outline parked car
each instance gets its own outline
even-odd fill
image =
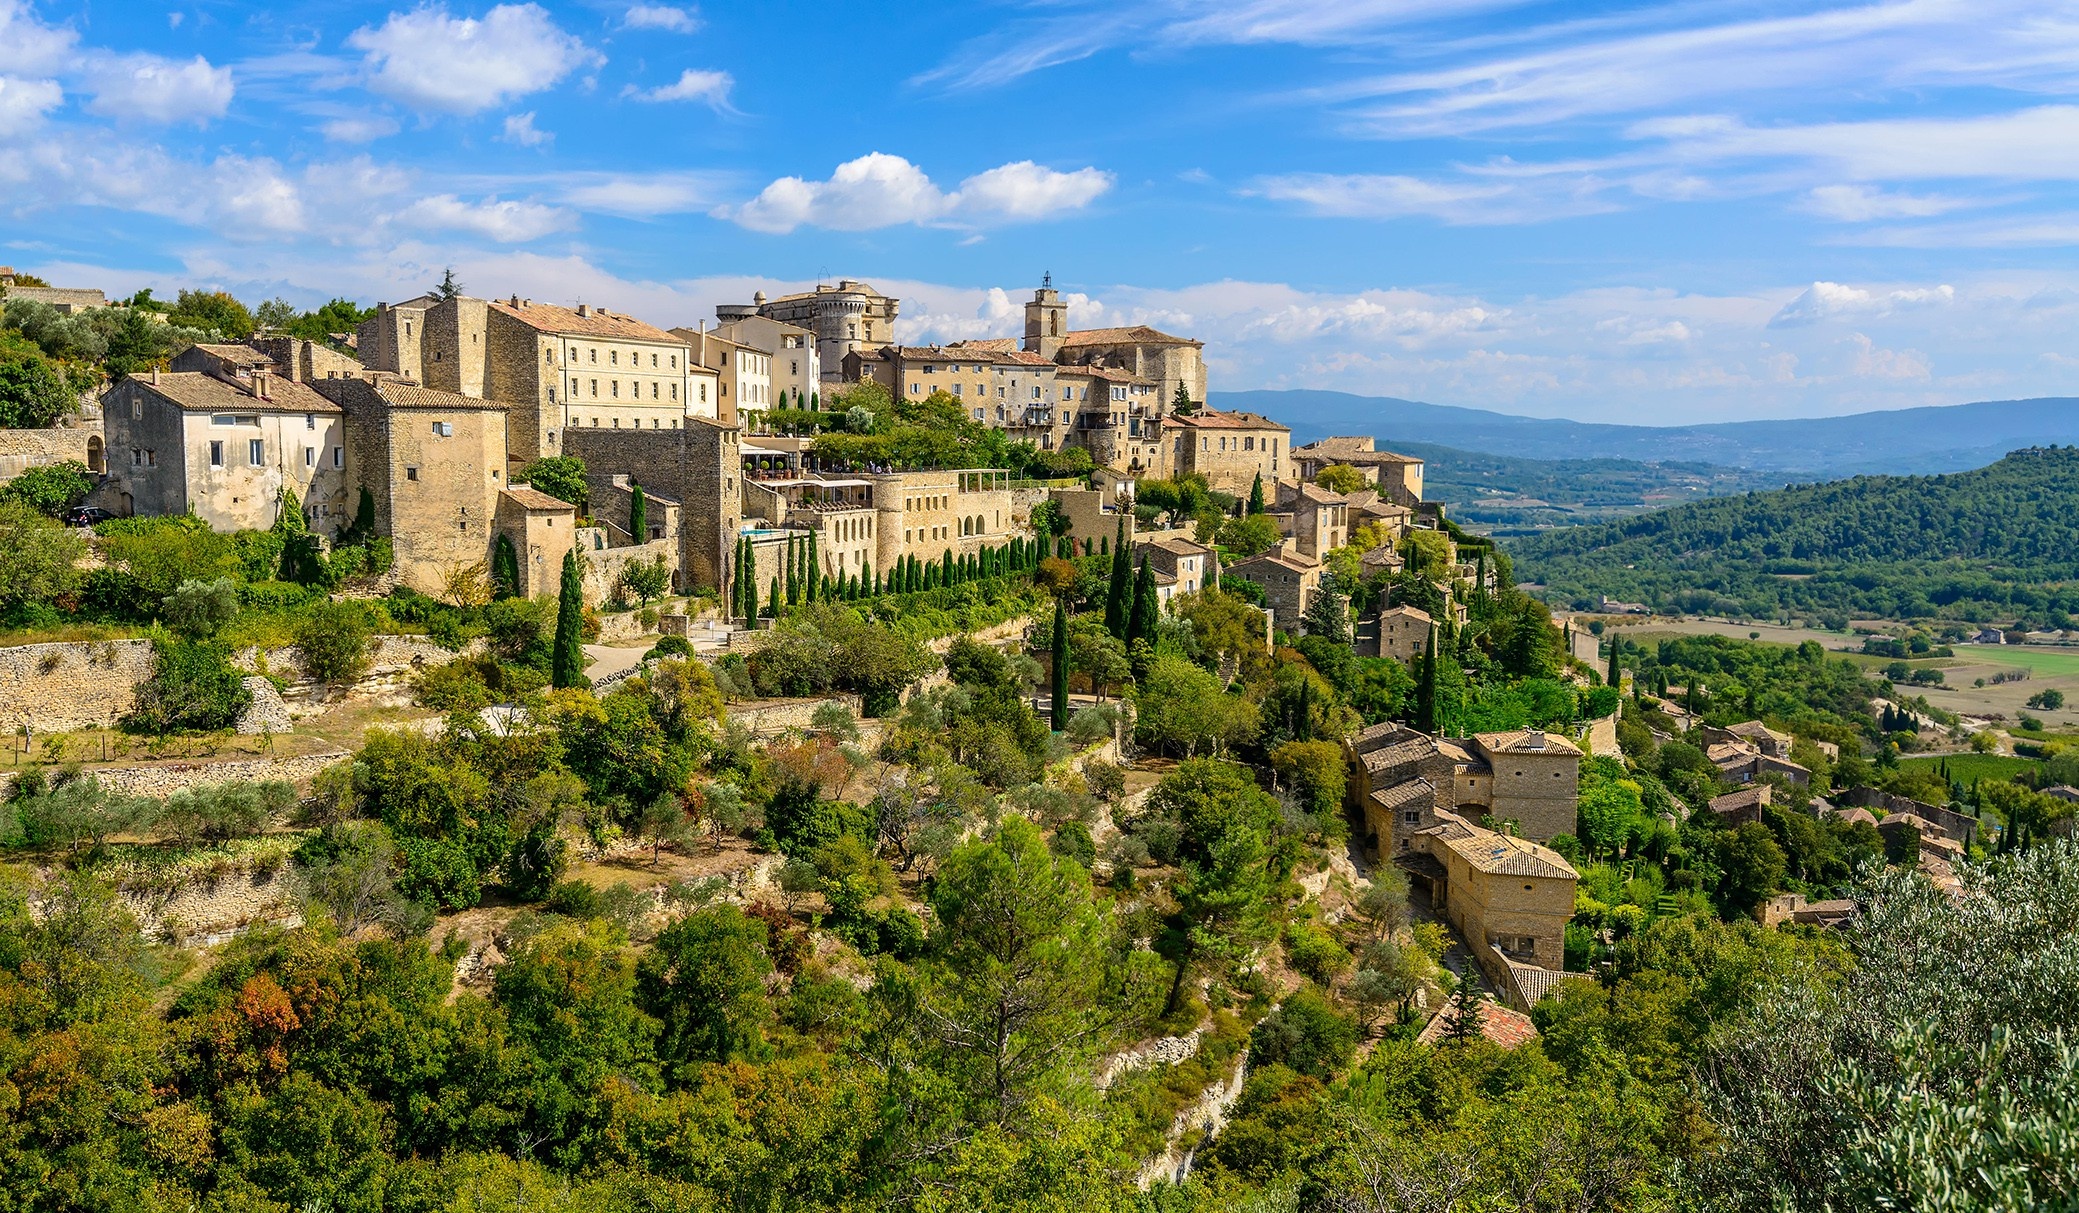
[[[110,520],[116,516],[110,511],[100,507],[80,506],[67,510],[62,516],[62,520],[66,525],[76,527],[90,527],[100,522]]]

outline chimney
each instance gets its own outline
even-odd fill
[[[301,367],[301,360],[307,356],[311,343],[301,339],[290,338],[286,345],[286,356],[282,362],[285,380],[291,383],[300,382],[302,378]]]
[[[155,364],[151,367],[150,374],[150,383],[155,386],[159,385],[160,379],[160,368]]]
[[[579,303],[577,310],[577,314],[582,318],[590,318],[592,314],[592,309],[589,304]]]
[[[251,393],[254,399],[264,400],[268,399],[268,386],[269,372],[263,369],[255,369],[251,376]]]
[[[1527,730],[1524,744],[1526,749],[1535,750],[1543,750],[1545,746],[1545,735],[1543,730],[1539,728],[1531,728]]]

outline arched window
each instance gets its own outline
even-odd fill
[[[98,473],[104,471],[104,440],[98,436],[89,436],[86,446],[86,463],[89,471]]]

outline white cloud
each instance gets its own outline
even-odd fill
[[[63,103],[63,91],[55,81],[24,79],[0,75],[0,138],[10,137],[27,131],[40,124],[45,113]]]
[[[603,64],[604,58],[555,24],[547,11],[534,3],[498,5],[480,19],[451,16],[443,6],[424,6],[407,13],[392,13],[380,27],[363,27],[347,37],[347,46],[363,51],[371,89],[420,110],[470,114],[552,86],[574,71]]]
[[[1303,173],[1261,178],[1245,193],[1297,204],[1313,216],[1383,220],[1423,215],[1454,224],[1504,224],[1537,221],[1616,209],[1599,195],[1611,184],[1588,174],[1497,182],[1489,180],[1452,181],[1393,175]]]
[[[701,101],[717,109],[727,109],[728,96],[734,85],[734,78],[726,71],[686,69],[676,82],[648,90],[640,90],[630,86],[624,94],[645,102]]]
[[[1782,157],[1820,162],[1855,180],[1868,181],[1964,178],[2053,181],[2079,181],[2079,106],[2049,105],[2014,112],[1964,118],[1918,118],[1757,127],[1722,116],[1663,118],[1635,124],[1630,131],[1634,138],[1666,140],[1670,153],[1689,160]]]
[[[1815,281],[1777,312],[1770,322],[1771,327],[1796,326],[1839,317],[1886,316],[1898,310],[1946,305],[1954,302],[1956,295],[1953,285],[1943,284],[1930,288],[1899,288],[1887,292],[1869,290],[1828,281]]]
[[[25,0],[0,0],[0,47],[6,47],[5,59],[0,64],[8,74],[17,78],[46,74],[69,65],[77,35],[70,28],[45,24],[36,18]]]
[[[535,112],[508,115],[504,121],[501,139],[506,142],[525,147],[537,147],[551,142],[554,137],[553,133],[540,130],[535,127]]]
[[[93,112],[112,117],[167,124],[221,117],[227,110],[235,90],[230,67],[214,67],[201,55],[184,62],[144,53],[124,55],[93,55],[85,63],[86,89],[95,96],[87,108]]]
[[[319,129],[329,140],[339,143],[358,144],[370,142],[396,134],[400,128],[395,119],[382,115],[348,115],[324,122]]]
[[[706,211],[714,206],[722,191],[720,183],[712,174],[696,172],[668,172],[653,174],[558,174],[556,184],[561,187],[561,201],[585,211],[641,218]]]
[[[627,28],[642,29],[658,29],[679,33],[692,33],[700,27],[699,19],[693,13],[681,8],[662,5],[638,4],[629,7],[622,22]]]
[[[1970,200],[1938,196],[1920,196],[1884,191],[1861,185],[1831,185],[1814,188],[1805,197],[1801,209],[1828,219],[1857,223],[1883,219],[1930,217],[1978,204]]]
[[[468,232],[504,243],[527,242],[570,226],[575,219],[568,211],[538,204],[492,198],[468,203],[450,193],[420,199],[396,214],[394,221],[408,228],[421,227]]]
[[[966,179],[950,201],[952,209],[967,219],[1017,221],[1038,220],[1085,207],[1109,190],[1113,182],[1113,174],[1091,167],[1063,173],[1027,160],[1002,165]]]
[[[780,178],[744,205],[717,213],[755,231],[783,234],[805,225],[854,232],[898,225],[942,222],[958,225],[1032,221],[1083,208],[1111,187],[1111,174],[1090,167],[1065,173],[1022,160],[969,177],[952,193],[941,191],[922,170],[902,157],[876,152],[840,164],[827,181],[811,182],[798,177]]]

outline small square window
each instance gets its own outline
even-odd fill
[[[406,480],[416,482],[419,478],[418,474],[419,468],[409,466],[405,469],[406,473]]]

